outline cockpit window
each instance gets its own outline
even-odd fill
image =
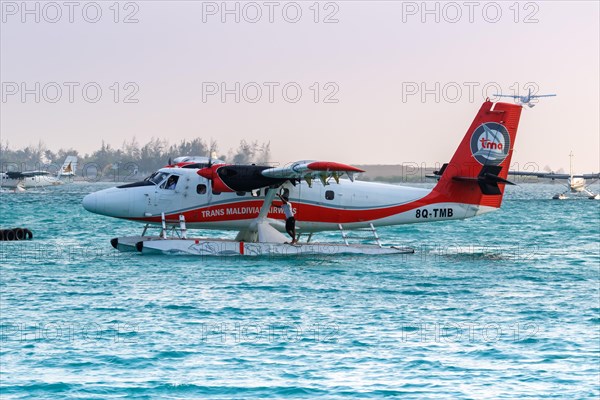
[[[154,184],[160,184],[168,175],[168,173],[162,172],[155,172],[150,176],[145,179],[145,180]]]
[[[179,177],[178,175],[171,175],[160,187],[161,189],[174,190],[176,187]]]

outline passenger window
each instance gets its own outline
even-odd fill
[[[179,177],[180,176],[175,175],[171,175],[160,187],[160,188],[170,190],[174,190],[176,187]]]
[[[244,191],[239,191],[235,193],[239,196],[245,196],[246,194],[246,192]]]
[[[198,195],[199,194],[206,194],[207,190],[207,189],[206,185],[202,184],[198,184],[196,190]]]
[[[250,191],[252,197],[259,197],[260,195],[260,189],[253,189],[252,191],[251,189],[251,193]]]
[[[222,192],[214,191],[213,189],[212,194],[215,195],[220,195],[221,193]]]
[[[325,198],[328,200],[333,200],[334,198],[334,191],[330,190],[327,190],[325,193]]]

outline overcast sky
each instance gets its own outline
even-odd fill
[[[284,163],[301,159],[321,159],[352,163],[402,164],[448,162],[484,98],[499,89],[506,93],[523,92],[529,82],[542,93],[557,93],[559,97],[542,100],[535,108],[523,111],[513,162],[568,168],[568,151],[574,151],[576,170],[588,172],[600,170],[599,81],[599,2],[476,2],[437,3],[407,2],[338,1],[334,2],[227,2],[227,13],[222,2],[165,2],[159,1],[115,2],[29,3],[3,1],[1,33],[1,140],[14,148],[43,141],[52,149],[71,146],[85,153],[99,147],[102,139],[117,147],[134,136],[142,143],[153,137],[164,137],[173,142],[198,136],[217,140],[222,154],[242,140],[270,141],[273,161]]]

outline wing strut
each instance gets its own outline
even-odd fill
[[[252,222],[247,230],[243,230],[238,233],[236,240],[250,242],[273,243],[283,243],[290,240],[270,224],[272,223],[280,223],[280,221],[269,220],[268,214],[278,190],[279,186],[275,187],[270,187],[265,195],[265,198],[260,210],[257,218]]]
[[[266,219],[267,216],[274,199],[279,188],[279,187],[275,188],[268,188],[264,201],[258,216],[257,218],[258,220],[262,219]]]

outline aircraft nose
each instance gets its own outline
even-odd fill
[[[111,188],[92,193],[85,196],[82,202],[83,207],[90,212],[107,216],[116,217],[130,217],[129,211],[130,201],[130,194],[127,190],[116,188]]]
[[[90,212],[94,213],[98,213],[98,198],[97,193],[93,193],[86,195],[83,199],[82,204],[84,208],[85,209]]]

